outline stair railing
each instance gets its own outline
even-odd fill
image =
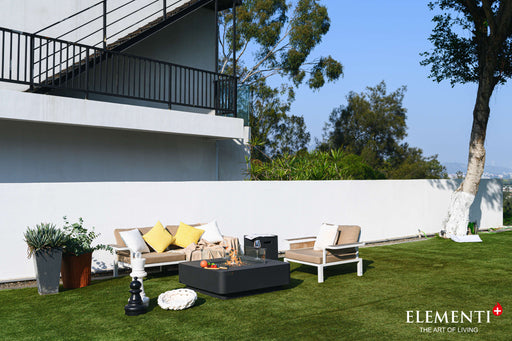
[[[102,0],[82,10],[52,24],[34,33],[47,36],[57,35],[53,38],[87,44],[94,47],[102,46],[105,50],[109,43],[122,37],[120,34],[139,29],[142,23],[146,23],[151,20],[166,20],[169,13],[178,8],[199,1],[197,0],[132,0],[126,1],[106,0]],[[66,29],[66,25],[72,26],[72,29]],[[79,21],[77,23],[71,21],[71,20]],[[111,9],[107,8],[112,4]]]
[[[234,77],[209,71],[137,56],[76,43],[8,29],[0,27],[0,81],[29,85],[33,91],[63,92],[82,94],[87,98],[92,94],[130,99],[132,103],[137,101],[165,103],[169,107],[181,106],[215,110],[218,114],[236,116],[235,86],[236,82]]]

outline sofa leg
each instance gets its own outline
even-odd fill
[[[358,276],[362,276],[363,274],[363,261],[364,260],[360,259],[357,264],[357,274]]]
[[[318,271],[317,269],[318,275],[318,283],[323,283],[324,281],[324,271],[323,266],[319,266],[317,267]]]
[[[113,267],[113,278],[118,277],[118,262],[117,257],[116,255],[114,260]]]

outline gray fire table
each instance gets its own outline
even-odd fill
[[[242,258],[246,265],[238,266],[231,266],[226,269],[205,269],[200,267],[200,261],[183,262],[179,264],[179,281],[184,284],[190,287],[208,295],[224,299],[249,295],[278,289],[290,283],[290,267],[289,263],[268,259],[264,261],[258,261],[252,262],[246,258]],[[208,261],[222,264],[226,260],[222,259],[218,259]]]

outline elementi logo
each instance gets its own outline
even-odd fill
[[[445,311],[438,311],[428,310],[424,311],[416,310],[417,311],[412,310],[406,311],[406,323],[410,323],[423,324],[420,327],[420,331],[429,333],[436,332],[451,332],[478,333],[478,327],[456,327],[452,326],[448,327],[428,327],[427,324],[443,324],[458,325],[467,323],[472,324],[487,324],[491,323],[491,313],[497,317],[503,314],[503,309],[500,303],[496,303],[492,310],[484,310],[462,311],[457,310]]]

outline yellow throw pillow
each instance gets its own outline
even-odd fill
[[[174,238],[162,225],[159,220],[157,223],[150,231],[143,235],[143,239],[155,250],[159,253],[164,252],[168,246],[174,242]]]
[[[204,232],[204,230],[195,228],[184,223],[180,222],[175,238],[174,244],[183,248],[185,248],[189,245],[193,243],[197,243]]]

